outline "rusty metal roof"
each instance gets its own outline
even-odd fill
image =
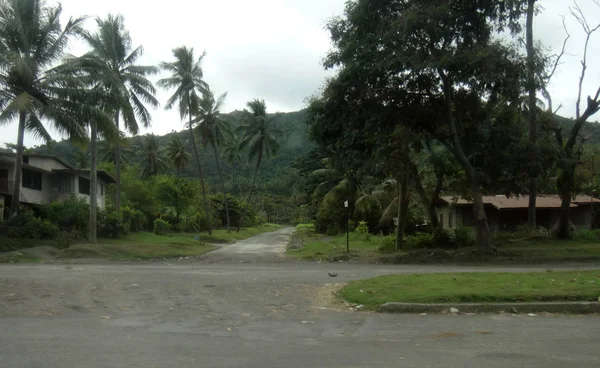
[[[484,204],[491,205],[499,210],[504,209],[521,209],[528,208],[529,202],[529,195],[507,197],[504,195],[496,195],[494,196],[483,196],[483,200]],[[536,202],[536,208],[544,209],[559,208],[561,207],[561,198],[557,195],[538,195]],[[600,203],[600,199],[588,196],[577,196],[571,200],[571,207],[576,207],[579,205],[585,205],[593,203]],[[452,196],[442,196],[441,199],[448,204],[461,206],[473,204],[473,202],[460,197]]]

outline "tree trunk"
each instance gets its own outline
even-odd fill
[[[120,130],[119,126],[120,112],[118,109],[115,113],[114,121],[117,128],[117,134],[114,151],[115,157],[115,209],[120,211],[121,205],[121,164],[120,141]]]
[[[24,147],[24,136],[26,119],[27,117],[26,112],[22,111],[19,114],[19,119],[18,132],[16,153],[14,169],[14,179],[12,191],[12,197],[10,211],[10,216],[14,216],[18,213],[20,202],[20,198],[22,175],[22,162]]]
[[[534,161],[532,167],[532,172],[530,172],[529,191],[528,224],[531,228],[536,228],[536,210],[537,188],[537,166],[538,162],[537,147],[537,126],[536,115],[537,111],[536,100],[535,69],[533,31],[534,8],[536,0],[528,0],[527,18],[526,25],[527,66],[527,79],[529,119],[529,144],[534,154]]]
[[[403,244],[404,230],[407,218],[408,212],[409,199],[408,194],[408,175],[403,175],[399,182],[400,187],[398,201],[398,222],[396,230],[396,251],[400,250]]]
[[[97,124],[94,120],[90,122],[91,134],[90,151],[91,155],[90,170],[90,201],[89,224],[89,243],[96,243],[97,239],[97,147],[96,149],[97,141]]]
[[[455,155],[458,161],[464,168],[470,183],[471,189],[471,194],[473,198],[473,205],[476,227],[476,239],[478,248],[483,251],[491,251],[491,241],[489,229],[483,203],[479,180],[479,176],[464,151],[456,125],[453,114],[452,98],[453,94],[452,84],[450,78],[440,69],[439,73],[444,85],[444,89],[446,113],[448,123],[452,137],[453,142],[452,147]]]
[[[212,146],[215,157],[218,173],[222,188],[223,192],[223,196],[226,215],[227,231],[229,234],[230,230],[230,218],[228,206],[228,202],[227,195],[223,178],[220,165],[220,162],[215,144],[213,140],[212,145]],[[213,137],[216,137],[215,132],[213,127]]]
[[[562,168],[562,172],[557,183],[562,202],[561,203],[561,207],[558,226],[556,234],[556,237],[560,239],[568,239],[571,237],[570,224],[570,208],[572,195],[574,184],[574,180],[575,164],[573,164],[569,161],[567,161]]]
[[[188,129],[189,127],[190,136],[195,156],[199,174],[204,207],[207,218],[208,230],[208,234],[212,236],[212,220],[210,210],[210,206],[207,197],[206,192],[203,172],[200,160],[198,151],[196,146],[195,139],[192,126],[192,112],[191,99],[188,93],[188,108],[189,122]]]
[[[252,196],[260,165],[260,157],[259,159],[256,166],[254,175],[247,201],[244,207],[241,218],[236,231],[239,232],[241,228],[244,218],[245,220],[246,213],[250,203]]]
[[[435,209],[435,202],[436,198],[433,198],[430,202],[430,200],[427,196],[418,173],[418,171],[415,165],[411,163],[411,170],[415,189],[420,199],[421,203],[423,207],[427,213],[429,218],[429,225],[432,231],[436,229],[439,225],[439,221]]]

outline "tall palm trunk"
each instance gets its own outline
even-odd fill
[[[89,243],[96,243],[97,237],[97,147],[97,123],[93,120],[90,124],[91,131],[90,154],[91,152],[90,173],[90,201],[89,224]]]
[[[203,202],[207,219],[208,229],[208,234],[212,236],[212,219],[211,217],[209,203],[207,199],[203,172],[198,152],[195,141],[194,134],[192,127],[192,110],[191,99],[188,92],[187,100],[188,98],[188,108],[189,122],[188,126],[190,134],[190,138],[192,143],[193,148],[199,173]]]
[[[25,125],[27,116],[25,111],[21,111],[19,114],[19,121],[18,130],[17,145],[15,161],[14,172],[14,179],[12,191],[12,197],[10,211],[11,216],[15,215],[18,211],[20,203],[20,192],[22,176],[22,162],[24,147],[24,139]]]
[[[534,9],[536,0],[528,0],[527,18],[526,25],[527,70],[527,80],[529,115],[529,141],[530,147],[534,152],[535,161],[534,168],[537,166],[537,137],[536,114],[536,97],[534,48],[533,37],[533,27]],[[536,227],[536,208],[537,186],[537,174],[535,171],[530,173],[529,192],[528,221],[528,225],[533,228]]]
[[[214,140],[211,145],[212,145],[213,150],[215,157],[218,173],[223,193],[224,204],[226,213],[227,231],[228,232],[230,232],[230,217],[229,213],[228,204],[227,194],[225,189],[225,185],[222,174],[221,170],[220,163],[215,143],[214,144]],[[213,137],[215,137],[215,130],[213,126]]]
[[[408,191],[408,175],[404,174],[399,182],[400,187],[398,201],[398,222],[396,230],[396,250],[398,250],[403,246],[404,230],[408,213],[408,206],[409,202]]]
[[[120,116],[120,112],[118,109],[115,113],[114,121],[117,128],[117,138],[115,146],[115,182],[116,180],[115,189],[115,209],[120,210],[121,206],[121,164],[120,141],[119,142],[120,134],[119,122]]]
[[[257,177],[258,172],[259,170],[262,157],[262,153],[260,153],[258,158],[253,179],[249,193],[247,202],[246,203],[236,231],[239,232],[243,223],[244,220],[247,213],[247,210],[250,204],[252,197]]]

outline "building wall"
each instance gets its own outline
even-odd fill
[[[48,173],[41,173],[42,179],[42,190],[37,190],[26,188],[24,188],[21,183],[21,191],[26,203],[42,204],[47,203],[51,201],[51,193],[52,189],[51,178]]]
[[[66,169],[70,168],[51,158],[36,157],[29,157],[29,165],[48,171]],[[23,155],[26,156],[28,155]]]
[[[105,203],[106,185],[103,180],[98,178],[97,183],[97,205],[99,209],[105,209]],[[76,196],[85,200],[89,205],[90,201],[90,196],[85,194],[79,193],[79,177],[85,178],[89,180],[91,176],[84,174],[79,174],[74,177],[74,192]],[[102,193],[101,186],[104,185],[104,196]]]

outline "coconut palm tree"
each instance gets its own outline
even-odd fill
[[[231,190],[232,194],[236,194],[235,181],[235,175],[237,167],[243,160],[243,157],[240,148],[241,136],[234,131],[233,130],[223,145],[222,152],[224,158],[231,167]]]
[[[168,166],[165,161],[164,152],[165,148],[160,146],[160,142],[157,136],[153,135],[148,135],[139,146],[137,146],[136,154],[140,159],[140,164],[142,169],[141,178],[148,178],[158,174],[162,170],[166,169]]]
[[[255,99],[247,103],[249,110],[246,118],[246,122],[237,129],[242,135],[240,143],[240,150],[248,149],[248,159],[255,159],[255,170],[247,201],[238,226],[237,231],[239,232],[246,214],[247,208],[251,200],[260,166],[264,158],[269,158],[278,152],[280,145],[275,135],[278,131],[269,126],[270,121],[267,116],[266,112],[267,108],[264,100]]]
[[[90,155],[88,151],[81,150],[77,150],[75,153],[75,163],[77,168],[82,169],[89,167],[90,157]]]
[[[174,135],[168,143],[166,147],[166,156],[172,165],[178,172],[186,166],[189,162],[192,156],[187,152],[186,148],[188,141],[181,140],[178,136]]]
[[[197,117],[195,121],[196,125],[195,129],[200,136],[205,149],[209,144],[213,151],[215,159],[220,182],[223,192],[223,198],[226,216],[227,231],[230,232],[230,221],[228,201],[217,148],[221,146],[226,141],[226,137],[230,135],[230,130],[228,122],[224,119],[220,111],[226,97],[227,93],[222,94],[218,99],[215,99],[214,93],[207,87],[203,92],[201,100],[199,102],[200,108]]]
[[[43,0],[5,0],[0,3],[0,110],[0,123],[6,123],[18,119],[18,133],[11,207],[12,215],[18,211],[20,190],[24,132],[29,132],[48,141],[52,139],[42,121],[49,122],[57,130],[75,139],[84,139],[87,133],[83,122],[93,121],[103,126],[110,122],[111,118],[94,103],[101,97],[96,94],[100,91],[87,89],[84,81],[78,79],[73,71],[56,64],[62,59],[70,38],[80,32],[84,18],[70,18],[63,28],[60,22],[62,6],[49,7]]]
[[[134,155],[134,153],[129,147],[130,142],[126,137],[121,136],[111,139],[106,139],[98,143],[98,147],[97,154],[100,162],[106,162],[116,164],[117,160],[119,160],[122,166],[130,163],[130,157]],[[117,159],[117,153],[120,156]]]
[[[188,116],[188,127],[198,169],[204,206],[208,225],[208,233],[212,235],[212,226],[210,206],[209,202],[207,198],[203,171],[195,141],[193,129],[193,117],[198,115],[199,109],[200,94],[208,87],[207,83],[203,80],[203,72],[201,64],[205,54],[204,52],[197,60],[194,55],[194,49],[183,46],[172,50],[175,60],[170,62],[161,62],[160,68],[172,74],[171,75],[158,81],[158,85],[169,90],[175,89],[174,94],[169,98],[165,107],[167,109],[172,109],[177,103],[179,110],[181,120]]]
[[[143,54],[143,46],[133,47],[131,38],[124,25],[124,18],[120,15],[109,15],[104,19],[96,18],[97,28],[95,32],[83,31],[79,33],[92,50],[79,59],[80,63],[98,79],[98,83],[109,93],[123,96],[122,102],[116,105],[109,111],[114,117],[116,128],[120,130],[120,118],[123,117],[125,131],[135,135],[139,132],[139,121],[145,127],[150,126],[151,116],[146,104],[156,108],[159,104],[155,96],[156,90],[146,76],[158,73],[158,68],[154,66],[143,66],[135,64]],[[115,195],[115,207],[120,209],[120,181],[121,167],[120,140],[114,140],[114,146],[115,174],[116,178]]]

